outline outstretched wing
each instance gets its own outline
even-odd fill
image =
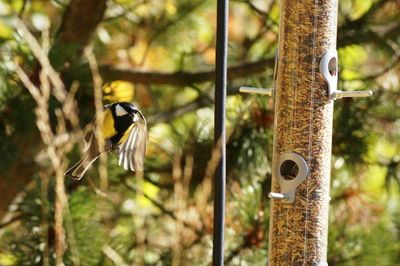
[[[146,147],[147,141],[147,127],[146,122],[141,116],[137,122],[131,125],[125,134],[129,134],[126,140],[121,143],[118,150],[119,156],[119,165],[127,170],[138,171],[143,171],[143,167]]]

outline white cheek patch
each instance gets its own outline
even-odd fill
[[[117,103],[115,110],[117,116],[119,117],[125,115],[129,114],[128,113],[125,109],[118,104]]]

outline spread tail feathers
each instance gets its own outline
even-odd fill
[[[82,179],[83,176],[94,161],[99,157],[99,153],[96,138],[95,140],[94,135],[92,131],[85,136],[85,141],[87,144],[87,146],[84,152],[83,158],[65,172],[64,175],[72,178],[78,180]]]
[[[97,159],[99,155],[98,154],[94,156],[87,155],[82,159],[70,168],[64,173],[64,175],[72,178],[73,179],[78,180],[82,179],[83,176],[86,172],[92,163]]]
[[[94,135],[93,131],[89,131],[84,137],[86,145],[84,152],[83,159],[82,159],[66,171],[64,175],[76,180],[80,180],[94,161],[98,158],[100,154],[99,152],[97,140]],[[110,142],[106,140],[105,145],[103,152],[108,152],[112,150],[112,146]]]

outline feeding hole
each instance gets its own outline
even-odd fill
[[[296,162],[292,160],[286,160],[282,162],[280,168],[280,175],[286,180],[292,180],[296,178],[299,172],[299,168]]]
[[[337,74],[337,61],[336,57],[332,57],[329,61],[328,66],[328,70],[331,75],[332,76],[336,76]]]

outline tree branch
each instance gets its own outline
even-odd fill
[[[200,96],[193,101],[190,102],[186,104],[170,110],[152,116],[147,119],[147,121],[150,125],[157,122],[158,123],[169,121],[177,117],[179,117],[189,112],[191,112],[208,105],[211,104],[211,100],[205,97]]]
[[[213,70],[198,72],[185,72],[181,71],[168,73],[166,72],[149,71],[149,72],[129,67],[118,67],[111,65],[100,66],[100,71],[105,81],[123,80],[134,83],[160,85],[186,86],[198,83],[213,81],[215,75]],[[342,48],[354,44],[370,43],[370,42],[382,44],[376,33],[369,29],[362,31],[355,31],[348,28],[348,24],[339,28],[338,33],[338,48]],[[232,66],[228,68],[228,79],[232,80],[238,78],[242,78],[253,74],[257,74],[262,72],[269,68],[272,69],[274,65],[274,58],[261,59],[261,60],[249,63],[243,63],[236,66]],[[398,27],[394,27],[390,33],[398,31]],[[386,46],[386,48],[393,50],[393,48]]]
[[[113,65],[104,65],[100,67],[100,71],[105,81],[123,80],[135,83],[159,85],[164,85],[187,86],[192,84],[213,81],[215,76],[214,70],[199,72],[174,72],[170,73],[162,72],[147,72],[133,68],[114,67]],[[262,72],[269,68],[273,68],[274,64],[274,58],[266,58],[255,62],[245,63],[236,66],[228,67],[228,79],[242,78],[254,74]]]
[[[18,221],[22,218],[22,214],[18,214],[7,221],[5,222],[0,224],[0,229],[1,229],[17,221]]]

